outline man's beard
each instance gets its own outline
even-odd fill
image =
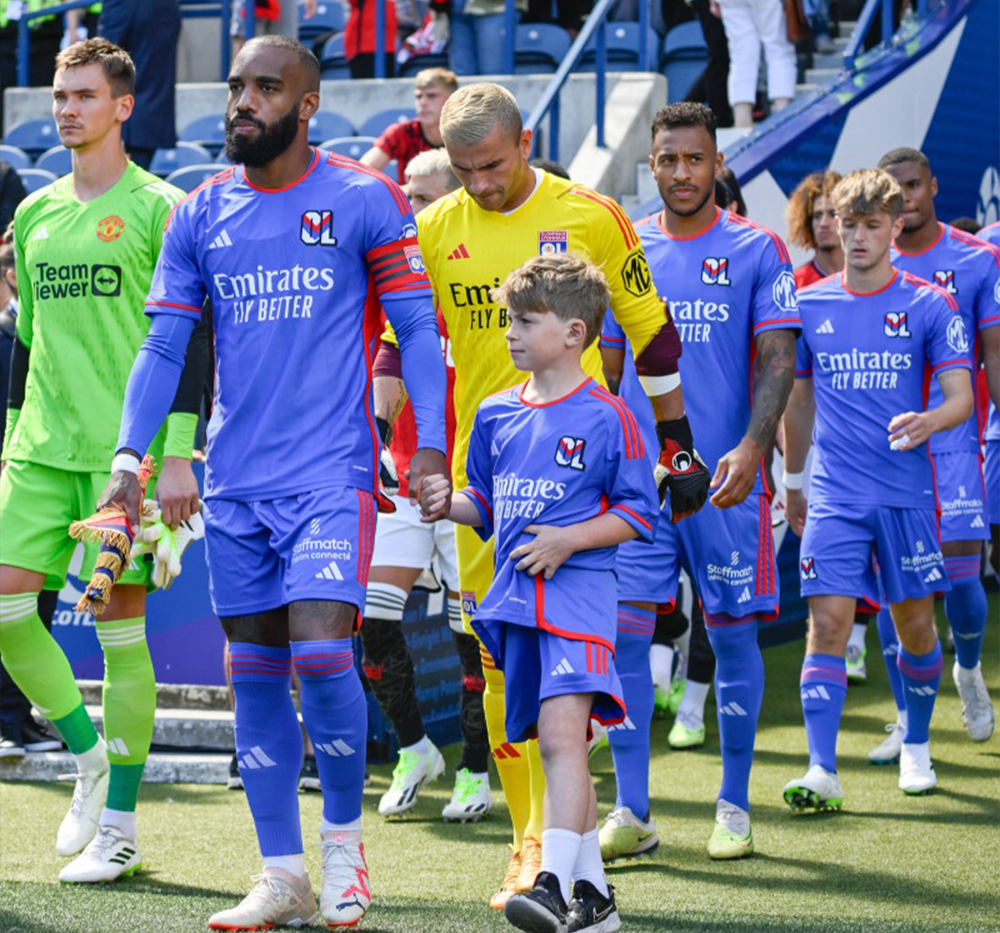
[[[226,120],[226,137],[224,150],[225,154],[232,162],[254,168],[264,167],[289,149],[297,136],[299,121],[297,103],[288,113],[273,123],[268,125],[248,115],[240,115]],[[243,137],[235,133],[233,123],[235,119],[253,123],[261,130],[256,138]]]
[[[680,210],[670,204],[665,197],[663,199],[664,205],[668,210],[676,216],[682,217],[686,217],[695,215],[702,210],[707,202],[714,197],[715,192],[714,187],[708,189],[705,195],[698,204],[688,209]]]

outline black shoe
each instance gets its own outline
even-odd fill
[[[29,718],[21,725],[21,731],[24,741],[25,751],[32,753],[39,752],[58,751],[63,749],[64,745],[60,737],[48,731],[44,726],[39,724],[33,719]]]
[[[229,774],[227,782],[227,789],[232,790],[244,790],[243,781],[239,769],[238,757],[235,752],[231,759],[229,767]]]
[[[575,882],[568,912],[568,933],[612,933],[620,929],[620,918],[618,914],[614,896],[614,888],[608,885],[609,893],[607,897],[601,895],[594,885],[587,880]]]
[[[24,758],[25,750],[21,727],[16,724],[5,722],[0,722],[0,759]]]
[[[298,784],[299,791],[321,791],[321,786],[316,759],[314,755],[304,755],[303,765],[301,769]]]
[[[567,907],[562,896],[558,878],[551,872],[544,871],[539,873],[532,889],[526,892],[513,894],[504,905],[504,916],[511,924],[527,933],[567,933]]]

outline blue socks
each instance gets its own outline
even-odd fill
[[[291,653],[288,648],[274,648],[245,643],[230,643],[230,670],[235,699],[235,739],[240,771],[256,830],[262,856],[269,857],[299,854],[304,851],[299,817],[298,782],[303,750],[300,727],[290,693]]]
[[[354,663],[353,639],[347,638],[311,641],[292,641],[290,646],[292,661],[301,683],[300,703],[304,724],[314,747],[323,795],[323,818],[329,823],[341,825],[353,822],[361,817],[368,720],[366,699]]]
[[[905,743],[921,744],[929,741],[929,727],[940,682],[943,665],[941,646],[938,641],[930,653],[923,655],[913,655],[900,645],[898,660],[898,667],[905,690],[907,717],[907,729],[904,739]]]
[[[622,724],[610,727],[608,736],[614,762],[617,785],[616,809],[627,805],[640,820],[647,820],[649,811],[650,728],[654,703],[654,690],[649,661],[649,652],[656,620],[655,611],[619,602],[615,666],[622,688],[628,716]]]
[[[748,789],[753,757],[756,730],[764,689],[764,666],[757,639],[758,619],[752,615],[737,619],[727,615],[710,615],[705,613],[706,632],[716,658],[715,688],[723,768],[723,777],[719,797],[745,810],[749,809]]]
[[[902,680],[898,668],[899,642],[888,603],[884,602],[877,616],[877,627],[888,678],[896,704],[897,711],[902,713],[906,708],[906,702]]]
[[[810,756],[810,767],[817,764],[830,772],[836,772],[836,746],[842,711],[847,692],[846,664],[844,658],[826,654],[807,654],[804,659],[800,680],[800,691]]]
[[[947,557],[943,560],[952,589],[944,595],[945,611],[953,633],[956,658],[960,667],[967,669],[974,669],[980,660],[987,615],[987,598],[980,574],[980,555],[956,557]]]

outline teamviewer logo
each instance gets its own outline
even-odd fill
[[[94,264],[91,270],[91,291],[94,296],[103,297],[119,297],[121,293],[122,281],[122,272],[120,267],[115,265],[106,265]]]

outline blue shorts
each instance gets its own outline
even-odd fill
[[[986,489],[983,476],[982,457],[976,453],[956,451],[936,454],[932,459],[939,507],[941,511],[940,522],[940,540],[944,542],[961,541],[989,540],[988,518],[986,507]]]
[[[737,618],[752,614],[766,617],[777,617],[779,598],[771,519],[770,498],[763,494],[751,494],[742,504],[721,511],[708,503],[695,515],[667,527],[664,543],[669,553],[665,570],[669,585],[669,600],[675,599],[681,565],[687,570],[700,597],[704,613],[711,615],[725,614]]]
[[[875,564],[881,575],[882,587],[890,603],[922,598],[950,589],[939,542],[935,510],[926,508],[905,508],[859,504],[836,504],[810,502],[800,550],[801,591],[803,596],[830,595],[856,596],[876,604],[882,601]]]
[[[205,503],[206,540],[212,602],[218,616],[229,617],[260,613],[302,600],[336,601],[352,604],[363,612],[367,581],[375,535],[377,508],[373,494],[351,487],[330,487],[294,496],[258,502],[246,502],[213,498]]]
[[[616,566],[618,582],[617,597],[620,602],[630,602],[671,603],[676,593],[676,582],[671,589],[668,571],[672,549],[670,542],[670,510],[659,513],[654,542],[650,543],[637,539],[627,541],[618,547]]]
[[[624,722],[625,710],[621,685],[615,669],[613,652],[605,645],[587,640],[567,638],[527,626],[510,624],[505,626],[503,649],[495,659],[497,668],[504,672],[506,709],[505,728],[508,742],[520,742],[535,736],[541,702],[551,697],[569,694],[595,693],[591,716],[606,726]]]
[[[984,467],[988,517],[990,525],[1000,525],[1000,440],[987,440],[985,444]]]

